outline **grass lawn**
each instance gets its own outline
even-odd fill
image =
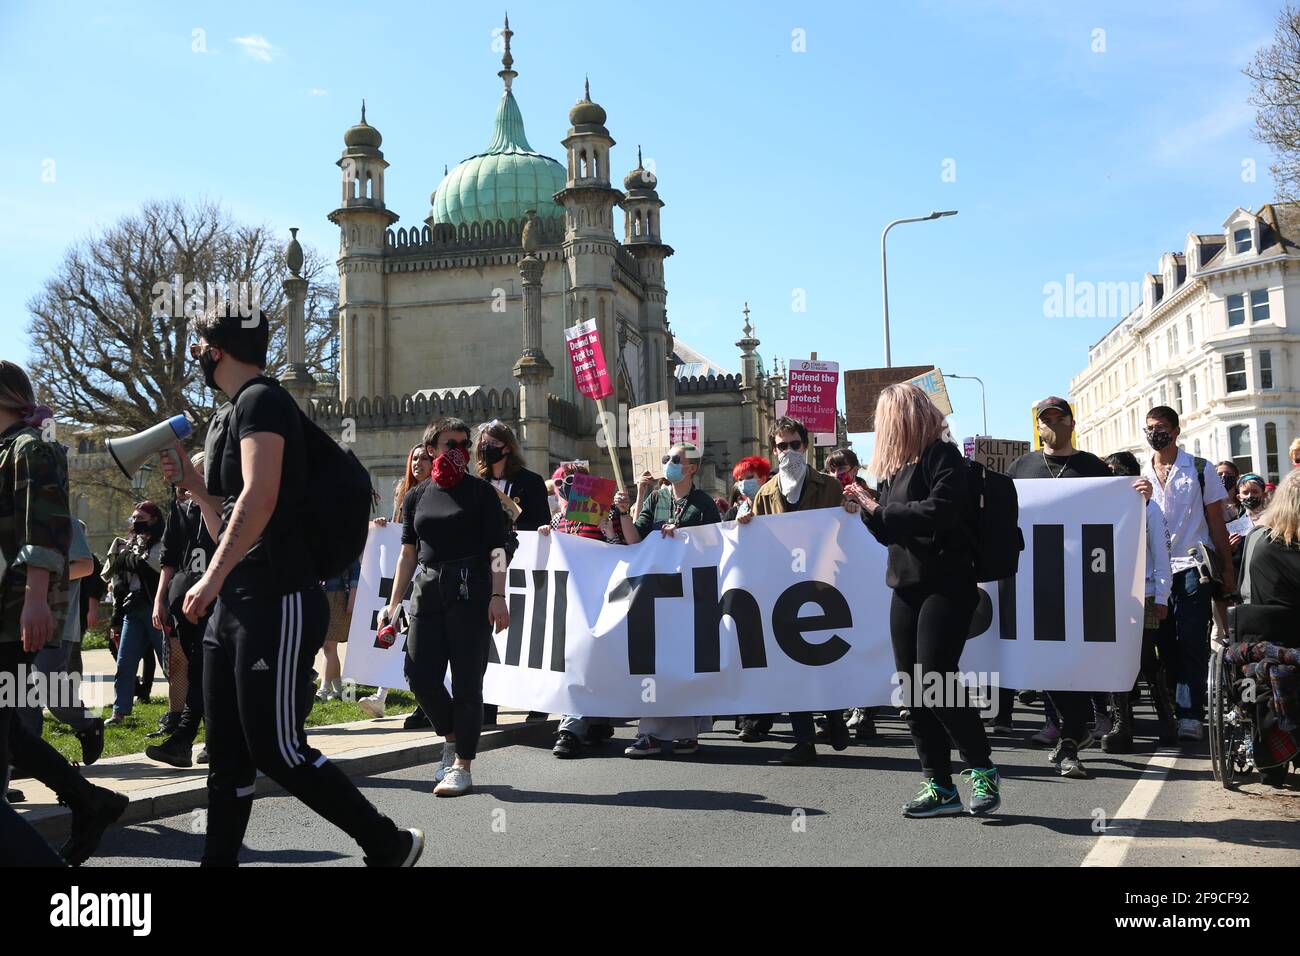
[[[147,704],[136,703],[131,714],[124,723],[106,728],[103,757],[142,753],[147,745],[161,742],[163,738],[145,739],[145,734],[154,731],[167,708],[167,698],[156,696]],[[316,701],[306,721],[307,727],[346,723],[371,718],[354,703],[342,699],[326,702]],[[70,761],[81,761],[81,745],[71,728],[46,713],[44,720],[44,738]],[[406,691],[390,690],[387,699],[387,715],[408,713],[416,707],[414,696]],[[357,685],[355,700],[373,693],[376,688]],[[111,708],[104,708],[102,717],[111,715]],[[200,743],[205,739],[202,729],[197,739]]]

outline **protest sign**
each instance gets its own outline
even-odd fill
[[[835,433],[839,374],[838,363],[825,361],[792,359],[788,361],[787,382],[787,414],[802,423],[810,433]]]
[[[875,408],[881,391],[889,385],[906,381],[934,368],[932,364],[851,370],[845,371],[845,385],[847,428],[849,432],[873,432]]]
[[[594,400],[601,400],[614,392],[606,365],[595,319],[589,319],[564,330],[577,388],[581,394]]]
[[[1030,451],[1030,443],[1026,441],[999,439],[978,435],[973,441],[974,448],[972,454],[967,456],[984,465],[987,469],[1005,474],[1012,462]]]
[[[939,410],[946,416],[952,414],[952,407],[941,370],[936,367],[906,381],[917,385],[924,390]]]
[[[584,473],[573,473],[573,481],[567,493],[565,516],[568,520],[597,526],[610,511],[617,488],[616,483],[612,480]]]
[[[667,400],[634,407],[628,411],[628,431],[632,460],[632,474],[635,481],[646,472],[656,476],[660,473],[661,460],[670,446],[669,410]]]

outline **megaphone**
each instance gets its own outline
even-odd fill
[[[186,415],[176,415],[141,432],[123,438],[109,439],[104,443],[114,460],[129,480],[133,478],[141,466],[159,452],[170,454],[178,471],[182,470],[182,463],[178,461],[174,447],[175,441],[189,438],[193,433],[192,427]]]

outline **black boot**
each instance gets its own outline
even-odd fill
[[[420,729],[432,727],[432,723],[421,708],[419,706],[406,717],[403,724],[404,729]]]
[[[90,726],[76,734],[81,746],[82,754],[82,766],[88,766],[94,764],[102,754],[104,746],[104,718],[96,717],[91,722]]]
[[[1163,745],[1176,745],[1178,741],[1177,724],[1173,702],[1162,673],[1158,673],[1150,683],[1151,694],[1158,721],[1159,731],[1159,742]]]
[[[68,865],[74,867],[80,866],[95,852],[106,829],[118,820],[129,804],[128,796],[96,786],[87,784],[88,789],[67,802],[72,812],[71,834],[60,850],[60,854]]]
[[[146,747],[144,753],[149,759],[164,763],[180,769],[189,769],[192,765],[192,743],[180,736],[172,736],[163,743]]]
[[[1126,754],[1132,751],[1132,717],[1130,693],[1114,693],[1113,698],[1113,708],[1115,715],[1115,722],[1110,733],[1103,736],[1101,742],[1101,749],[1106,753]]]
[[[167,712],[161,718],[156,730],[144,735],[148,739],[154,739],[167,736],[173,733],[179,721],[180,713],[174,712]]]

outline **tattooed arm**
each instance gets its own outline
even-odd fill
[[[255,432],[240,440],[241,469],[245,485],[234,504],[230,519],[209,565],[201,580],[190,589],[184,600],[184,614],[194,623],[207,612],[231,571],[259,539],[274,511],[278,497],[283,460],[284,440],[281,435],[271,432]]]

